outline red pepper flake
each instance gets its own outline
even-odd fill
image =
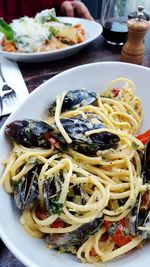
[[[97,255],[94,248],[92,248],[90,252],[90,256],[94,256],[93,257]]]
[[[117,97],[119,93],[119,89],[117,88],[115,88],[112,90],[114,97]]]

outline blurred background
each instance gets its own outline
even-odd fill
[[[82,0],[83,3],[87,6],[91,13],[95,20],[96,19],[100,19],[101,17],[102,3],[106,1],[104,0]],[[129,5],[135,6],[142,5],[144,6],[144,10],[149,14],[150,14],[150,0],[131,0],[133,1],[129,1]],[[117,0],[115,1],[122,3],[120,4],[125,4],[123,3],[127,0]],[[128,7],[131,9],[132,9],[132,7]]]
[[[100,19],[101,15],[101,11],[102,5],[103,0],[82,0],[83,3],[87,6],[90,11],[92,15],[95,19]]]

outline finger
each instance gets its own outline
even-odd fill
[[[72,17],[74,17],[74,9],[72,5],[71,6],[71,2],[67,1],[64,1],[62,4],[61,9],[62,13],[67,16]]]
[[[85,18],[89,20],[94,20],[90,13],[88,9],[84,4],[80,2],[73,1],[71,2],[70,3],[75,10],[76,8],[76,11],[78,15],[79,16],[83,18]]]

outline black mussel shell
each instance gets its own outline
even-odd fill
[[[87,152],[95,152],[99,150],[103,150],[112,148],[116,148],[120,139],[119,136],[118,136],[107,131],[107,127],[100,122],[100,121],[96,123],[92,123],[91,121],[86,119],[72,118],[66,119],[64,118],[60,120],[65,130],[69,136],[72,140],[71,147],[72,145],[74,149],[78,151]],[[85,133],[86,132],[91,130],[100,129],[102,128],[106,128],[106,131],[105,131],[101,133],[91,134],[90,136],[86,136]],[[57,138],[60,142],[64,143],[65,141],[62,136],[58,133],[57,135],[56,133],[56,140]]]
[[[22,210],[31,208],[33,204],[39,197],[39,192],[37,175],[38,175],[41,169],[41,167],[39,164],[38,166],[34,166],[30,171],[17,182],[13,182],[14,194],[14,198],[16,205],[18,208],[18,209]]]
[[[64,98],[62,106],[62,110],[61,111],[63,112],[68,110],[72,110],[80,107],[92,104],[95,102],[97,97],[95,92],[86,90],[87,89],[74,89],[76,90],[71,90],[67,91],[67,92]],[[49,113],[53,116],[55,111],[56,103],[55,101],[54,103],[52,103],[49,109]]]
[[[52,130],[53,130],[51,126],[46,123],[42,121],[35,120],[29,119],[25,119],[27,120],[17,120],[7,125],[5,129],[5,132],[9,138],[22,145],[28,147],[35,146],[48,147],[46,146],[50,147],[50,145],[48,141],[48,135],[50,138],[51,134]]]
[[[79,246],[85,242],[88,238],[90,236],[94,234],[101,228],[103,221],[103,217],[99,218],[97,218],[90,222],[84,224],[77,229],[72,232],[67,233],[63,234],[56,234],[48,235],[46,239],[47,244],[51,245],[54,248],[58,248],[63,246],[66,248],[72,245],[79,245]]]

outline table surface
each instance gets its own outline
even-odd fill
[[[84,49],[79,53],[71,57],[56,61],[51,62],[37,63],[20,63],[18,64],[21,71],[26,84],[29,91],[30,92],[34,90],[41,84],[47,80],[63,71],[76,66],[95,62],[110,61],[120,61],[121,47],[111,46],[105,42],[103,36],[99,36],[94,42]],[[24,267],[11,253],[4,245],[0,240],[0,267]],[[144,45],[145,49],[144,54],[142,65],[145,66],[150,67],[150,31],[145,35]],[[0,119],[0,125],[3,124],[7,117],[7,116]]]

